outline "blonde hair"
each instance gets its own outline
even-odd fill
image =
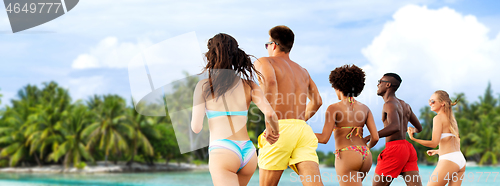
[[[451,100],[448,93],[447,92],[442,90],[439,90],[434,93],[437,95],[437,98],[440,102],[444,103],[444,111],[446,115],[447,115],[450,122],[450,124],[449,128],[452,134],[459,138],[459,131],[457,123],[452,110],[451,107],[456,105],[459,99],[456,99],[453,103]]]

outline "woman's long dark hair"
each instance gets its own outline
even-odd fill
[[[215,98],[224,94],[228,90],[234,86],[239,77],[248,81],[244,81],[247,85],[251,86],[251,82],[254,78],[254,72],[260,77],[262,77],[261,73],[257,71],[251,61],[250,56],[238,47],[238,43],[231,35],[220,33],[209,39],[207,46],[209,51],[205,54],[207,61],[207,65],[203,68],[203,72],[208,71],[209,77],[208,84],[209,82],[209,87],[203,91],[207,99],[211,92]]]

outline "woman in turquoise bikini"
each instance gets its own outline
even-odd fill
[[[266,133],[270,134],[266,139],[272,144],[277,141],[279,128],[277,116],[265,97],[261,89],[252,81],[254,73],[261,74],[255,70],[248,55],[238,47],[237,41],[229,35],[220,33],[216,35],[208,41],[208,52],[205,54],[207,62],[204,72],[208,70],[209,78],[200,81],[197,85],[194,92],[193,107],[191,126],[194,132],[198,133],[202,130],[205,113],[208,119],[210,135],[209,156],[209,168],[212,179],[214,185],[247,185],[257,166],[257,157],[254,145],[250,139],[246,128],[248,108],[252,100],[264,114],[266,122]]]
[[[362,185],[362,182],[372,165],[372,157],[369,149],[376,145],[379,139],[373,116],[369,108],[365,105],[353,99],[360,94],[364,87],[365,75],[363,71],[355,65],[344,65],[333,70],[330,75],[330,82],[335,90],[337,96],[340,101],[329,106],[326,112],[325,124],[322,133],[316,133],[319,143],[326,144],[329,140],[333,131],[335,131],[334,135],[335,139],[336,155],[335,167],[338,180],[341,186],[348,185]],[[363,127],[366,125],[371,135],[371,139],[367,147],[363,139]],[[349,179],[354,176],[355,180]]]

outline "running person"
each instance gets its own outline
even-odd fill
[[[390,185],[392,181],[400,175],[402,175],[405,181],[408,186],[421,186],[421,177],[420,179],[417,163],[418,157],[414,148],[406,139],[406,133],[408,122],[410,122],[421,131],[421,125],[409,106],[401,100],[396,97],[395,93],[399,87],[402,81],[399,75],[392,73],[386,73],[378,82],[377,88],[378,86],[377,94],[383,97],[384,101],[382,116],[382,120],[384,124],[384,128],[378,132],[379,138],[386,137],[386,147],[380,154],[377,160],[377,164],[373,181],[373,186]],[[370,136],[365,137],[365,141],[370,141]]]
[[[293,45],[294,35],[291,29],[285,26],[276,26],[269,31],[270,36],[269,41],[265,45],[270,57],[265,57],[258,59],[255,63],[256,68],[262,73],[263,78],[259,78],[260,85],[265,93],[267,99],[272,106],[279,118],[280,136],[278,141],[273,145],[266,142],[263,137],[259,137],[259,176],[260,185],[265,186],[277,185],[284,170],[289,166],[299,174],[303,185],[323,185],[321,179],[319,170],[318,157],[316,152],[318,141],[311,127],[305,122],[314,115],[321,105],[322,101],[317,88],[306,69],[291,60],[289,56],[290,51]],[[307,103],[308,97],[310,101]]]
[[[432,140],[423,140],[414,138],[413,134],[416,130],[414,128],[408,127],[408,132],[410,139],[418,143],[427,147],[435,148],[439,145],[439,150],[431,150],[427,151],[428,156],[439,154],[439,161],[428,183],[428,186],[442,186],[448,183],[451,186],[461,185],[463,175],[465,170],[466,160],[461,151],[460,150],[460,142],[458,126],[451,108],[452,106],[456,105],[457,101],[451,102],[448,93],[438,89],[431,97],[429,101],[429,105],[432,111],[436,112],[437,114],[433,119],[433,125]]]
[[[267,129],[271,135],[268,136],[269,143],[276,143],[279,129],[276,115],[272,108],[265,98],[263,92],[257,84],[252,81],[254,73],[260,74],[255,69],[249,57],[245,52],[238,48],[238,43],[234,38],[226,34],[218,34],[209,40],[207,45],[209,50],[205,55],[207,59],[207,64],[203,71],[208,71],[209,75],[208,79],[201,80],[197,85],[194,93],[193,110],[191,126],[193,131],[197,133],[202,130],[205,113],[208,119],[210,135],[209,156],[209,169],[214,185],[247,185],[257,166],[257,157],[255,147],[250,139],[246,128],[247,118],[247,111],[252,100],[265,115],[267,123]]]
[[[357,185],[361,186],[363,180],[369,171],[372,165],[372,156],[369,149],[376,145],[379,139],[373,116],[369,108],[353,98],[358,96],[364,88],[365,74],[362,69],[354,65],[344,65],[333,70],[330,75],[329,80],[335,90],[337,96],[340,101],[329,106],[326,112],[324,129],[322,133],[316,133],[319,143],[326,144],[329,140],[333,131],[334,131],[336,154],[335,168],[338,180],[341,186],[348,185]],[[363,135],[363,127],[366,125],[371,135],[371,139],[368,148],[362,137]],[[356,179],[350,179],[354,174]]]

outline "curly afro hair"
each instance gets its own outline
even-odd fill
[[[332,87],[342,92],[344,96],[353,97],[357,97],[362,91],[364,87],[365,83],[365,74],[362,69],[355,65],[344,65],[337,68],[332,71],[329,77],[329,80],[332,85]]]

